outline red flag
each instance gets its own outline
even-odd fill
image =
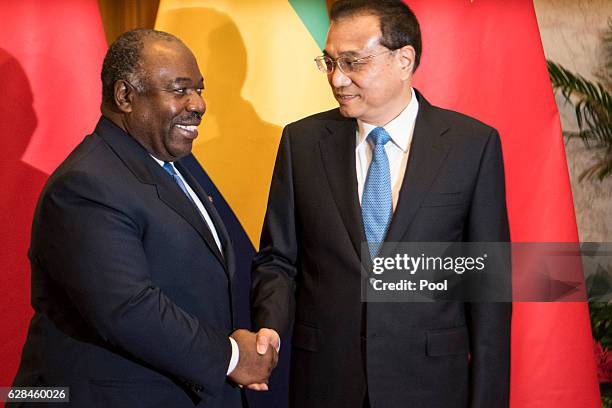
[[[422,65],[417,71],[415,85],[434,104],[469,114],[497,128],[501,134],[505,163],[508,207],[512,241],[517,242],[578,242],[578,235],[559,119],[547,71],[532,0],[495,1],[479,0],[407,0],[419,20],[423,34],[423,50]],[[601,407],[587,305],[583,303],[515,303],[513,308],[511,382],[511,408],[591,408]]]
[[[0,298],[0,314],[2,321],[0,328],[0,385],[10,385],[17,368],[30,317],[32,313],[29,303],[30,281],[29,265],[26,256],[33,213],[36,201],[46,178],[86,134],[92,131],[98,118],[101,98],[100,70],[106,47],[106,41],[96,0],[65,0],[61,1],[21,0],[0,2],[0,120],[0,132],[4,154],[0,164],[0,176],[2,188],[0,195],[0,229],[1,233],[0,260],[3,270],[3,292]]]

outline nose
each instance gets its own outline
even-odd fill
[[[339,88],[347,86],[351,84],[351,80],[336,64],[332,73],[328,74],[328,80],[330,84],[335,88]]]
[[[186,110],[190,112],[197,112],[201,115],[205,114],[206,108],[206,103],[202,96],[195,92],[192,92],[188,99],[186,106]]]

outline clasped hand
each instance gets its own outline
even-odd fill
[[[278,359],[278,352],[280,345],[280,339],[275,330],[263,328],[257,334],[244,329],[235,330],[231,335],[238,345],[239,351],[239,361],[235,368],[228,376],[231,380],[241,386],[246,386],[250,389],[260,391],[268,391],[267,383],[272,370],[276,367]]]

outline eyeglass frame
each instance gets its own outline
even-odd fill
[[[340,65],[337,61],[343,60],[347,60],[353,58],[348,56],[342,56],[335,59],[328,55],[321,55],[313,59],[319,71],[328,75],[333,73],[335,71],[336,67],[339,68],[342,73],[346,75],[349,75],[356,72],[351,68],[351,72],[346,72]],[[351,64],[362,61],[366,60],[370,60],[376,57],[390,53],[395,52],[398,48],[394,49],[389,49],[378,54],[374,54],[358,58],[352,59]],[[329,58],[332,63],[332,67],[331,71],[326,70],[322,70],[319,64],[319,61],[323,62],[325,58]],[[327,64],[324,65],[327,66]]]

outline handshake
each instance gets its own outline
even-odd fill
[[[245,386],[252,390],[263,391],[268,391],[267,383],[272,370],[276,367],[278,359],[278,352],[280,345],[280,338],[278,334],[275,330],[263,328],[256,333],[243,329],[236,330],[229,336],[237,342],[239,350],[239,360],[235,368],[227,377],[240,386]]]

